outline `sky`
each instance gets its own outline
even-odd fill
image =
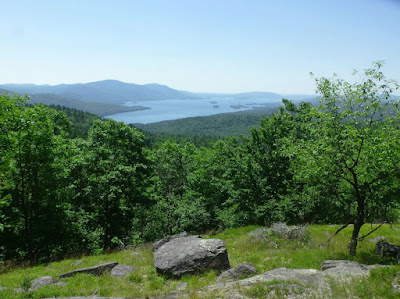
[[[242,0],[141,0],[48,0],[0,0],[0,84],[13,83],[56,84],[83,83],[109,79],[138,84],[157,83],[176,89],[197,92],[210,92],[231,93],[257,91],[267,91],[285,94],[315,94],[315,83],[308,73],[313,72],[316,77],[330,76],[334,73],[349,81],[357,79],[351,76],[353,69],[362,70],[371,67],[373,61],[385,60],[383,71],[387,77],[400,81],[400,0]]]

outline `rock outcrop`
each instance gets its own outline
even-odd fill
[[[382,267],[382,265],[363,265],[356,262],[344,260],[328,260],[321,263],[321,270],[311,269],[299,269],[277,268],[249,278],[230,282],[221,283],[217,283],[203,288],[202,291],[205,292],[220,290],[226,290],[225,294],[230,297],[234,297],[238,295],[236,290],[243,289],[261,283],[270,283],[276,281],[276,284],[272,284],[269,288],[287,288],[289,282],[291,290],[301,290],[301,293],[294,296],[297,298],[302,298],[306,295],[309,295],[313,298],[329,297],[328,295],[330,291],[329,284],[332,280],[341,281],[346,281],[355,278],[365,277],[369,275],[370,269],[378,267]]]
[[[161,246],[156,249],[154,253],[154,265],[158,273],[174,277],[180,277],[185,274],[191,274],[203,272],[207,270],[214,269],[219,271],[223,271],[230,268],[227,250],[223,241],[218,239],[203,239],[198,236],[190,236],[186,237],[172,238]]]

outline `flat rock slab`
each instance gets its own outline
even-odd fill
[[[154,252],[154,265],[158,273],[174,277],[180,277],[185,274],[191,274],[203,272],[207,270],[214,269],[219,271],[223,271],[230,268],[227,250],[223,241],[219,239],[202,239],[197,236],[186,237],[176,238],[171,240],[160,247]]]
[[[218,283],[202,288],[205,290],[209,290],[225,288],[231,288],[237,286],[241,286],[245,287],[264,282],[279,281],[295,281],[304,286],[314,285],[320,287],[326,284],[327,280],[333,278],[341,281],[344,278],[357,278],[369,275],[370,269],[379,267],[383,267],[383,265],[368,265],[358,264],[357,262],[344,260],[327,260],[322,262],[321,267],[323,271],[321,271],[314,269],[297,269],[279,268],[245,279],[234,281],[232,282]]]
[[[77,274],[84,273],[90,274],[98,276],[101,275],[106,272],[111,272],[111,271],[114,267],[118,265],[118,263],[116,262],[109,262],[111,263],[106,263],[90,267],[77,269],[69,272],[64,273],[60,275],[60,279],[68,277],[71,277]]]
[[[112,268],[110,275],[112,277],[122,277],[128,275],[133,272],[138,270],[138,268],[132,266],[120,264],[119,264]]]

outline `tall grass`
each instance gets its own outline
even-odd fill
[[[200,288],[214,283],[218,274],[215,270],[197,275],[185,276],[180,279],[171,279],[157,274],[153,265],[153,256],[151,244],[140,244],[131,250],[117,252],[105,255],[87,256],[82,258],[83,263],[74,266],[76,260],[70,259],[37,266],[16,268],[0,275],[0,287],[6,287],[6,290],[0,290],[0,298],[33,298],[78,296],[129,297],[142,297],[166,293],[174,291],[179,283],[186,282],[189,297],[203,297],[197,292]],[[261,227],[249,226],[227,230],[218,234],[204,236],[204,238],[219,238],[225,241],[232,267],[244,262],[250,262],[258,269],[260,273],[280,267],[293,268],[307,268],[320,269],[321,262],[328,259],[352,259],[347,250],[347,245],[351,236],[352,228],[348,227],[335,237],[328,243],[321,244],[336,232],[339,226],[311,225],[307,227],[307,236],[299,240],[290,240],[269,235],[266,241],[250,237],[249,233]],[[121,278],[113,278],[106,274],[99,277],[86,274],[81,274],[62,280],[67,284],[63,286],[46,286],[31,292],[15,292],[17,288],[28,289],[28,285],[32,280],[42,276],[51,276],[56,280],[60,274],[79,268],[87,267],[116,260],[119,264],[125,264],[137,267],[137,271]],[[388,268],[373,270],[370,277],[358,281],[346,291],[332,286],[338,297],[358,296],[363,297],[390,297],[395,295],[390,285],[400,268],[400,265]],[[371,264],[378,263],[393,264],[392,260],[376,256],[374,252],[375,243],[368,241],[377,236],[384,236],[391,243],[400,244],[400,225],[389,226],[385,225],[358,244],[358,255],[353,259],[360,263]],[[261,286],[248,289],[249,294],[265,294]],[[362,228],[361,234],[365,234],[372,228],[369,224]]]

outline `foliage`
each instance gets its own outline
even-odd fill
[[[365,222],[375,220],[388,220],[388,214],[400,199],[393,186],[399,186],[400,160],[400,113],[398,103],[391,100],[390,95],[398,86],[396,82],[386,79],[380,70],[381,65],[378,61],[373,68],[365,71],[360,81],[352,84],[339,79],[330,79],[324,78],[316,79],[317,91],[321,94],[320,105],[316,108],[311,108],[302,116],[305,120],[302,124],[307,133],[306,138],[292,138],[292,145],[289,149],[288,155],[294,157],[292,167],[297,183],[306,185],[312,182],[327,182],[327,189],[338,189],[340,194],[331,198],[338,201],[336,205],[343,208],[347,223],[354,223],[354,229],[349,248],[351,254],[355,255],[357,244],[359,240],[359,231]],[[306,187],[307,193],[311,189]]]
[[[87,142],[82,142],[79,158],[81,162],[76,165],[74,170],[80,172],[74,183],[75,187],[77,206],[89,215],[87,224],[91,231],[99,231],[102,241],[102,249],[112,248],[112,239],[116,237],[125,242],[129,241],[129,235],[131,227],[131,222],[134,217],[134,210],[137,205],[148,205],[147,199],[145,195],[148,172],[148,162],[144,150],[144,138],[143,134],[134,129],[113,120],[95,120],[90,130]]]
[[[139,128],[146,131],[154,133],[159,133],[189,136],[209,136],[222,138],[223,137],[238,136],[241,134],[248,135],[250,127],[257,127],[261,119],[264,118],[273,111],[277,109],[276,107],[267,112],[256,114],[242,114],[238,113],[220,114],[202,117],[193,117],[169,121],[165,121],[148,124],[134,124]]]
[[[2,124],[1,129],[1,179],[0,199],[5,202],[1,207],[0,214],[4,220],[4,229],[0,237],[1,243],[5,244],[7,255],[13,251],[21,255],[20,257],[34,262],[38,256],[52,254],[56,248],[51,245],[50,239],[57,239],[62,236],[58,230],[62,225],[65,215],[63,209],[63,199],[59,191],[63,188],[63,180],[66,174],[64,162],[65,154],[62,150],[64,146],[63,140],[69,125],[64,115],[40,105],[33,107],[22,107],[26,100],[18,96],[10,99],[6,96],[0,96],[1,105],[0,118]]]

